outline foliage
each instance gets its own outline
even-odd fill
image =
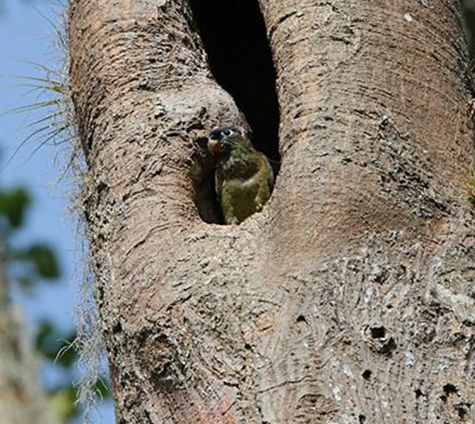
[[[3,258],[9,282],[24,290],[32,292],[37,285],[43,283],[56,283],[61,274],[61,269],[54,249],[46,244],[37,241],[19,246],[16,239],[19,232],[25,225],[25,219],[32,202],[28,192],[23,186],[10,189],[0,188],[0,239],[3,245]],[[48,404],[62,423],[68,423],[72,418],[77,417],[80,411],[77,402],[77,389],[73,383],[74,379],[74,368],[77,361],[77,354],[73,344],[76,336],[74,331],[61,332],[52,321],[44,320],[38,324],[34,344],[39,355],[43,358],[44,362],[54,366],[62,373],[65,383],[52,388],[46,388],[48,395]],[[110,392],[106,383],[99,379],[96,384],[96,390],[103,397],[108,397]]]
[[[46,65],[31,63],[35,68],[35,75],[17,76],[22,86],[37,96],[34,102],[5,111],[0,116],[15,114],[26,115],[32,112],[38,117],[27,125],[29,133],[24,139],[19,141],[15,151],[3,166],[7,166],[20,150],[28,143],[34,143],[31,156],[47,144],[64,144],[71,153],[67,169],[78,160],[79,144],[76,136],[71,102],[69,96],[67,39],[62,28],[58,26],[37,10],[38,14],[48,21],[56,35],[57,47],[62,58],[59,65]],[[87,372],[87,388],[82,381],[77,388],[77,369],[82,363],[82,357],[93,356],[91,352],[82,351],[85,340],[81,340],[81,324],[78,331],[61,331],[55,323],[47,320],[43,320],[36,324],[35,345],[37,351],[47,365],[55,367],[61,373],[64,383],[56,387],[46,387],[50,407],[64,424],[79,416],[80,410],[90,409],[93,402],[81,403],[79,393],[89,391],[89,396],[99,399],[110,398],[111,392],[106,379],[100,376],[100,372]],[[31,203],[29,192],[22,187],[7,190],[0,187],[0,241],[4,248],[0,260],[4,260],[10,282],[26,292],[33,293],[38,284],[55,284],[61,274],[61,268],[53,248],[44,243],[32,242],[23,247],[14,243],[17,234],[23,228]],[[0,0],[0,19],[2,11],[7,11],[8,2]]]
[[[31,201],[29,194],[26,189],[19,187],[17,188],[0,190],[0,237],[3,242],[3,258],[6,262],[6,270],[10,281],[20,284],[24,288],[31,288],[35,282],[41,280],[55,282],[60,275],[60,267],[55,254],[52,248],[46,244],[37,242],[24,246],[18,246],[14,241],[16,233],[21,229],[24,224],[25,216],[30,205]]]

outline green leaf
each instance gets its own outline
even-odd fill
[[[14,228],[20,227],[23,223],[26,210],[31,203],[31,199],[25,188],[17,188],[7,191],[0,191],[0,215],[3,215],[7,220],[10,226]]]
[[[43,346],[48,343],[48,340],[51,336],[53,332],[54,328],[53,324],[49,321],[48,320],[44,320],[40,322],[40,324],[36,333],[36,339],[35,343],[37,347],[37,349],[41,351],[43,350]]]
[[[25,253],[25,259],[30,260],[35,266],[38,275],[46,279],[57,279],[60,275],[59,265],[53,250],[49,247],[45,245],[41,244],[37,244],[31,246]]]

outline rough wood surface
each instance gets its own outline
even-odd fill
[[[186,0],[72,0],[70,8],[71,81],[81,137],[90,170],[86,208],[97,280],[97,299],[111,366],[118,423],[469,423],[475,420],[474,398],[475,252],[474,213],[463,191],[473,163],[473,135],[468,113],[468,69],[460,5],[451,1],[366,1],[260,0],[275,61],[281,118],[280,135],[281,167],[272,198],[263,211],[236,227],[203,223],[196,207],[200,149],[196,139],[220,122],[244,123],[231,98],[213,82]]]

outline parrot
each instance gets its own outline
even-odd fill
[[[215,173],[215,188],[217,199],[221,209],[225,224],[239,224],[254,213],[260,211],[270,197],[274,182],[273,170],[267,157],[253,147],[248,133],[244,128],[237,126],[224,126],[212,130],[208,136],[207,148],[211,155],[217,159]]]

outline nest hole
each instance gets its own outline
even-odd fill
[[[276,74],[263,18],[257,0],[191,0],[190,4],[194,20],[206,51],[211,71],[215,79],[233,98],[237,106],[244,114],[251,129],[252,141],[256,149],[264,153],[270,160],[276,176],[279,169],[280,158],[278,146],[279,106],[276,91]],[[209,190],[214,184],[212,173],[205,175],[203,185],[205,189],[199,191],[199,197],[209,197],[198,204],[203,202],[209,206],[211,202],[210,195],[216,200],[214,193]],[[222,223],[222,217],[216,212],[218,209],[215,204],[212,218],[209,213],[202,213],[202,218],[207,222]],[[221,124],[232,124],[227,121]]]

